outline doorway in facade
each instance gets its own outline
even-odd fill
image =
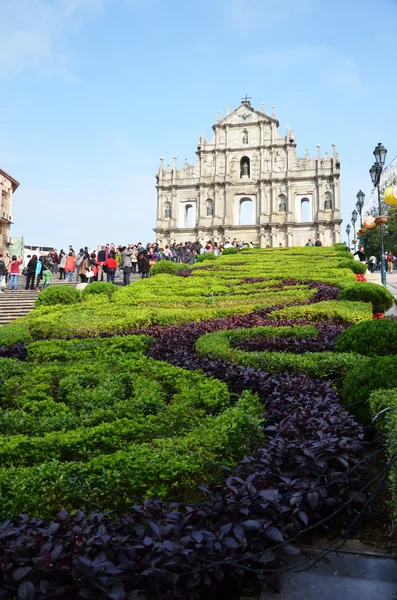
[[[240,208],[239,221],[239,225],[253,225],[253,218],[252,214],[253,208],[253,203],[251,198],[245,197],[240,200]]]

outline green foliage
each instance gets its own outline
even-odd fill
[[[46,288],[42,291],[40,293],[35,302],[35,307],[38,307],[62,304],[67,305],[81,303],[81,295],[80,291],[71,286],[63,285],[55,285]]]
[[[181,263],[176,263],[172,261],[166,260],[162,260],[154,264],[150,269],[150,275],[166,274],[175,275],[178,270],[188,268],[188,266]]]
[[[350,369],[355,360],[353,356],[348,354],[340,354],[329,352],[309,352],[301,354],[297,354],[286,352],[248,352],[231,347],[232,343],[238,339],[258,336],[265,337],[304,338],[313,337],[318,333],[314,326],[259,327],[250,329],[241,329],[222,331],[203,335],[197,340],[196,349],[199,354],[229,361],[235,364],[247,366],[274,373],[287,371],[307,374],[314,377],[339,377]]]
[[[376,418],[375,425],[386,437],[386,448],[389,459],[393,459],[397,450],[397,388],[393,388],[388,390],[379,390],[371,393],[369,400],[369,405],[372,418]],[[394,518],[397,519],[397,466],[395,461],[391,468],[389,479],[392,496],[391,506]]]
[[[196,257],[196,261],[199,262],[210,261],[214,261],[218,258],[214,253],[210,252],[205,252],[205,253],[197,255]]]
[[[352,411],[361,422],[368,422],[370,415],[369,406],[367,401],[372,391],[383,389],[390,389],[396,386],[397,357],[385,357],[379,358],[361,357],[356,355],[354,364],[345,377],[342,384],[341,398],[343,403]]]
[[[367,272],[367,268],[365,264],[358,261],[353,260],[349,259],[345,259],[340,262],[338,266],[341,268],[348,268],[352,270],[354,274],[364,274]]]
[[[386,213],[388,216],[388,223],[383,227],[384,235],[384,247],[386,251],[391,251],[395,257],[397,254],[397,206],[386,206]],[[375,255],[380,263],[381,250],[380,235],[380,226],[375,227],[366,231],[366,233],[359,238],[359,244],[365,246],[365,253],[367,257]],[[374,216],[377,216],[377,211]]]
[[[364,321],[357,324],[342,333],[337,340],[335,348],[338,352],[351,352],[368,356],[388,356],[397,354],[397,322],[391,321],[387,319],[375,319],[377,320]]]
[[[273,312],[269,316],[270,319],[304,319],[310,321],[331,321],[348,325],[352,325],[362,320],[372,319],[372,313],[371,304],[364,302],[332,300],[309,305],[287,307]],[[361,283],[357,285],[366,285]]]
[[[229,248],[224,248],[222,252],[222,256],[230,255],[234,254],[238,254],[239,251],[238,250],[236,247],[227,247]]]
[[[128,507],[131,496],[184,498],[193,493],[198,483],[211,480],[219,472],[213,467],[213,463],[232,464],[253,448],[262,435],[261,420],[263,408],[255,396],[245,393],[233,407],[226,384],[193,371],[189,371],[147,358],[145,352],[152,339],[145,336],[125,336],[108,339],[55,340],[32,343],[28,348],[28,363],[0,358],[0,397],[3,409],[0,413],[0,513],[2,517],[18,514],[22,509],[41,516],[53,516],[60,508],[93,510],[99,505],[107,510],[125,511]]]
[[[28,343],[33,339],[30,333],[26,323],[22,320],[18,320],[4,326],[0,326],[0,346],[11,346],[18,343]]]
[[[348,246],[346,244],[342,243],[338,243],[334,244],[335,251],[345,251],[349,252],[350,251]]]
[[[341,290],[340,295],[340,299],[355,302],[370,302],[372,305],[372,309],[374,314],[379,312],[384,313],[394,305],[394,296],[384,287],[377,284],[366,282],[358,282]]]
[[[93,282],[86,286],[82,292],[83,299],[92,295],[98,294],[103,295],[107,295],[110,300],[113,294],[116,290],[116,286],[109,282]]]

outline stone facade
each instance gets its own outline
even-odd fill
[[[178,169],[175,156],[173,167],[164,167],[161,159],[157,178],[157,218],[155,232],[160,244],[198,240],[225,242],[235,238],[262,246],[301,246],[318,237],[325,246],[340,242],[340,161],[333,144],[331,157],[326,154],[322,157],[318,145],[316,158],[312,158],[307,150],[304,158],[296,157],[294,133],[288,126],[285,137],[279,134],[273,106],[271,117],[265,114],[263,106],[261,111],[254,109],[248,100],[244,100],[240,106],[221,120],[219,113],[217,123],[213,126],[214,136],[208,144],[203,133],[198,141],[196,165],[189,165],[186,159],[182,168]]]
[[[20,184],[13,178],[5,172],[0,169],[0,253],[5,253],[11,240],[10,239],[10,227],[12,223],[12,204],[13,194]]]

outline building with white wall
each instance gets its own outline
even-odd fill
[[[333,144],[331,156],[321,156],[319,145],[316,157],[312,158],[307,150],[304,158],[296,157],[296,145],[293,130],[288,127],[285,136],[279,134],[273,106],[271,116],[265,115],[263,103],[260,111],[253,108],[248,99],[244,99],[239,107],[221,120],[220,113],[213,128],[214,134],[209,143],[202,134],[197,147],[197,160],[195,165],[189,165],[186,159],[182,168],[177,168],[177,158],[173,159],[173,169],[168,164],[165,169],[162,158],[157,176],[157,216],[155,232],[160,244],[200,240],[227,241],[235,238],[264,246],[302,246],[310,239],[319,238],[324,246],[340,242],[340,160]]]
[[[6,251],[11,242],[10,232],[10,228],[13,221],[12,212],[12,206],[13,194],[19,186],[19,183],[12,177],[4,171],[0,169],[0,253],[5,254]]]

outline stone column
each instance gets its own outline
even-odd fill
[[[214,204],[213,209],[214,207],[213,214],[213,219],[219,216],[219,186],[217,185],[215,185],[214,190]]]
[[[295,213],[295,195],[291,189],[290,188],[289,184],[287,182],[287,194],[286,192],[287,200],[287,221],[294,221],[296,220]]]
[[[174,185],[176,184],[177,174],[177,157],[175,156],[173,157],[174,163],[174,165],[172,179],[172,184]]]
[[[174,225],[174,227],[179,228],[179,213],[178,209],[179,207],[178,205],[177,190],[176,188],[172,188],[171,193],[170,204],[171,202],[171,215],[172,221],[171,221]],[[181,225],[184,226],[184,224]]]
[[[318,212],[319,211],[323,211],[324,208],[323,203],[323,183],[321,179],[318,179],[317,184],[317,185],[314,196],[315,202],[315,208],[317,214]]]
[[[204,208],[205,198],[205,191],[204,186],[200,186],[199,191],[198,213],[198,217],[199,219],[201,215],[204,215],[205,216]]]

